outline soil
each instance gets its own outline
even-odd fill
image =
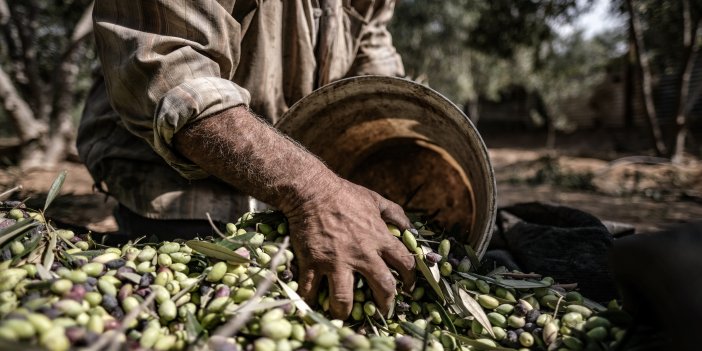
[[[11,199],[24,200],[29,208],[42,208],[51,184],[62,170],[67,170],[67,176],[59,194],[47,210],[47,216],[62,226],[78,229],[82,228],[95,232],[103,233],[117,231],[117,225],[111,211],[117,203],[114,199],[93,190],[93,181],[84,165],[72,162],[66,162],[52,168],[37,169],[22,171],[15,167],[0,170],[0,192],[18,185],[22,185],[22,190],[14,193]]]
[[[603,220],[626,223],[634,226],[637,232],[656,231],[672,225],[702,220],[702,162],[699,158],[688,155],[681,164],[673,164],[667,159],[648,156],[645,149],[617,151],[609,131],[600,136],[586,132],[561,138],[555,146],[558,152],[541,147],[546,137],[528,133],[483,135],[488,146],[493,167],[495,171],[498,191],[498,207],[516,203],[536,201],[558,204],[575,208],[588,212]],[[631,140],[642,140],[629,135],[621,138]]]
[[[521,149],[510,147],[496,147],[489,150],[497,180],[499,206],[532,201],[554,203],[581,209],[605,220],[622,222],[634,225],[638,232],[656,230],[672,224],[694,221],[702,218],[702,161],[690,158],[684,165],[673,165],[661,160],[645,157],[611,158],[606,159],[578,156],[557,155],[546,149]],[[47,211],[47,215],[61,225],[101,233],[112,232],[117,229],[112,211],[117,202],[105,195],[93,190],[93,181],[82,164],[67,162],[51,169],[36,169],[23,172],[16,168],[10,167],[0,170],[0,193],[17,185],[22,185],[23,189],[11,195],[13,199],[26,200],[28,207],[41,208],[51,183],[62,169],[68,170],[68,175],[60,194]]]

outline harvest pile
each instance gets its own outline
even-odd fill
[[[402,232],[389,224],[388,229],[416,255],[419,280],[411,293],[398,292],[395,304],[389,315],[383,317],[373,302],[370,290],[361,278],[357,279],[353,311],[346,321],[328,320],[329,300],[327,290],[320,291],[314,310],[297,296],[295,257],[288,248],[287,225],[283,216],[275,212],[245,214],[235,223],[230,223],[220,237],[182,242],[149,243],[137,241],[118,247],[104,247],[92,241],[89,235],[54,228],[45,221],[41,211],[30,211],[15,202],[3,202],[0,207],[0,349],[21,348],[25,345],[36,345],[56,351],[78,348],[93,350],[144,349],[167,350],[339,350],[490,350],[494,349],[605,350],[614,347],[625,333],[626,317],[613,302],[606,308],[584,298],[570,286],[556,284],[548,277],[496,269],[485,274],[471,248],[417,223],[414,229]]]

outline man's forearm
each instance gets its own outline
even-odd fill
[[[402,228],[409,228],[411,224],[400,206],[367,189],[337,177],[318,159],[258,119],[243,108],[233,108],[187,126],[175,135],[175,146],[177,150],[211,174],[226,181],[245,192],[280,209],[287,216],[292,244],[296,254],[299,276],[299,294],[310,302],[315,301],[317,290],[324,276],[329,283],[330,305],[332,315],[340,320],[348,317],[353,305],[354,272],[362,274],[373,291],[373,297],[384,314],[391,308],[396,292],[396,280],[387,266],[394,267],[401,275],[405,289],[412,287],[414,280],[414,258],[400,242],[387,231],[386,221]]]
[[[177,133],[174,139],[177,150],[209,173],[227,182],[243,192],[272,205],[286,212],[292,211],[300,202],[318,194],[314,194],[315,189],[328,189],[333,181],[332,173],[321,161],[289,139],[278,133],[243,107],[236,107],[196,122]],[[330,182],[323,187],[309,186],[310,182]]]

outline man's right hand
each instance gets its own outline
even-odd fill
[[[414,271],[415,261],[413,255],[407,250],[402,242],[389,233],[385,221],[401,228],[410,228],[410,222],[400,206],[367,189],[332,175],[333,179],[317,182],[309,190],[316,194],[287,214],[290,225],[293,246],[298,260],[300,293],[307,301],[315,301],[321,279],[326,275],[330,290],[330,309],[334,318],[346,319],[353,306],[354,273],[360,273],[370,287],[381,313],[386,314],[394,300],[396,292],[396,282],[388,267],[394,268],[400,275],[403,289],[411,290],[415,278]],[[332,186],[319,186],[328,183]]]
[[[235,107],[185,126],[174,138],[176,149],[206,171],[254,197],[278,208],[289,218],[293,247],[299,261],[300,293],[308,301],[314,301],[321,278],[326,276],[330,286],[330,307],[334,318],[344,319],[349,315],[353,302],[354,273],[358,272],[366,278],[381,312],[387,312],[395,296],[395,280],[387,265],[399,271],[405,288],[410,288],[414,282],[414,258],[401,242],[392,236],[387,229],[385,221],[407,230],[411,224],[400,207],[369,190],[339,178],[314,156],[258,119],[242,107]]]

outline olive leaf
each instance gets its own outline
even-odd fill
[[[59,250],[58,255],[55,255],[55,259],[58,259],[59,263],[65,267],[70,267],[74,265],[75,260],[72,255],[65,254]]]
[[[423,253],[420,258],[420,256],[415,256],[416,264],[420,271],[441,300],[443,302],[445,298],[440,286],[439,287],[440,273],[438,267],[435,265],[431,267],[428,267],[423,258],[427,253],[431,252],[431,249],[424,245],[420,245]]]
[[[420,340],[424,340],[425,333],[424,329],[418,326],[413,323],[401,320],[399,323],[403,330]]]
[[[364,314],[368,326],[370,326],[375,336],[380,336],[380,333],[377,327],[377,323],[366,314]]]
[[[496,284],[506,288],[523,289],[528,289],[543,288],[551,286],[551,284],[547,282],[538,281],[532,280],[505,279],[496,279]]]
[[[26,243],[24,245],[24,250],[14,258],[13,257],[12,265],[18,264],[24,256],[28,255],[28,254],[33,252],[39,245],[43,236],[39,233],[38,233],[32,237],[30,234],[31,239]]]
[[[382,316],[382,314],[378,313],[383,317],[383,321],[385,322],[385,318],[390,319],[394,316],[396,304],[394,303],[392,303],[388,311],[387,316]]]
[[[517,351],[516,349],[497,346],[490,346],[473,339],[460,335],[456,333],[448,332],[444,332],[444,333],[453,337],[457,339],[461,343],[465,344],[471,347],[472,350],[488,350],[509,351]]]
[[[482,308],[478,302],[466,292],[458,287],[458,285],[454,285],[455,294],[459,296],[457,300],[458,306],[462,309],[467,313],[473,316],[494,339],[495,336],[492,330],[492,326],[487,316]]]
[[[531,280],[505,279],[500,278],[496,279],[489,276],[486,276],[470,272],[466,273],[461,272],[457,272],[458,275],[465,278],[473,280],[480,279],[485,280],[486,282],[506,288],[523,289],[527,289],[542,288],[551,286],[551,284],[546,282]]]
[[[450,283],[446,280],[448,279],[441,278],[441,287],[444,294],[445,294],[446,302],[450,304],[454,304],[455,302],[455,297],[451,288]]]
[[[442,322],[451,332],[456,333],[457,333],[455,326],[452,321],[449,315],[442,305],[440,304],[435,304],[437,308],[437,310],[441,316],[442,320]]]
[[[131,281],[136,284],[139,284],[141,279],[141,275],[135,273],[127,272],[122,272],[121,274],[120,272],[120,276],[125,278]]]
[[[95,257],[99,256],[105,253],[105,251],[103,250],[88,250],[84,251],[81,251],[80,254],[81,256],[85,256],[87,258],[91,259]]]
[[[248,259],[238,254],[232,250],[223,246],[208,242],[197,240],[188,240],[185,245],[206,256],[235,264],[242,264],[251,262]]]
[[[297,310],[305,314],[312,310],[310,306],[291,288],[283,281],[278,279],[278,282],[283,292],[293,303],[296,306]]]
[[[385,316],[378,310],[376,310],[376,313],[380,318],[383,324],[382,325],[383,328],[387,330],[388,329],[388,325]],[[391,305],[394,306],[394,304]],[[388,318],[390,318],[389,316]]]
[[[490,277],[495,277],[499,275],[504,274],[509,272],[505,266],[500,266],[485,274]]]
[[[186,316],[185,327],[187,335],[188,342],[192,343],[197,339],[204,329],[195,316],[191,313],[189,309],[186,309]]]
[[[45,211],[53,201],[58,194],[65,180],[67,174],[67,170],[63,170],[57,177],[52,184],[47,195],[43,210]]]
[[[15,237],[25,232],[31,228],[39,225],[40,223],[31,219],[21,219],[14,224],[0,230],[0,246],[11,240]]]
[[[32,311],[45,307],[48,305],[51,305],[58,301],[58,297],[41,297],[30,300],[22,306]]]
[[[333,330],[335,330],[339,328],[333,324],[326,318],[321,314],[315,311],[311,310],[305,315],[308,317],[313,321],[320,324],[324,324],[325,325]]]
[[[584,297],[583,298],[583,305],[584,305],[589,308],[598,312],[602,312],[607,310],[608,309],[604,306],[588,298]]]
[[[37,246],[34,250],[30,252],[26,259],[27,264],[28,263],[39,263],[41,260],[41,256],[47,244],[46,240],[42,240],[45,238],[41,235],[41,240],[39,240],[39,244]]]
[[[455,303],[448,306],[450,311],[454,314],[462,318],[468,317],[467,316],[467,315],[463,310],[459,308],[457,304],[456,305]]]
[[[278,278],[278,282],[284,293],[302,314],[306,317],[317,323],[323,324],[333,329],[339,329],[322,315],[316,312],[291,288],[285,283]]]
[[[43,263],[44,267],[51,268],[54,262],[55,255],[54,250],[56,249],[57,241],[57,234],[55,231],[51,231],[49,234],[50,239],[44,253],[44,259]]]
[[[275,224],[286,221],[286,218],[281,211],[270,210],[263,212],[259,212],[249,213],[249,216],[246,218],[242,218],[245,216],[242,216],[241,220],[236,224],[239,228],[255,226],[258,223]]]
[[[426,236],[432,236],[436,235],[436,233],[430,230],[424,229],[418,229],[418,234],[423,237]]]
[[[254,237],[254,236],[259,233],[255,232],[247,232],[247,233],[233,237],[228,237],[217,242],[216,244],[227,248],[232,250],[236,250],[247,245],[250,239]]]
[[[39,280],[41,281],[35,281],[27,284],[25,287],[28,290],[36,290],[49,289],[53,282],[51,281]]]
[[[40,279],[48,281],[49,280],[53,279],[52,273],[48,270],[41,264],[40,263],[36,263],[35,265],[37,269],[37,273],[40,278]]]
[[[280,300],[277,300],[263,303],[259,303],[254,306],[246,309],[255,313],[261,311],[269,310],[275,308],[287,305],[294,302],[289,299],[284,299]],[[241,307],[241,305],[232,311],[232,313],[237,313]]]
[[[480,259],[474,249],[469,245],[464,245],[464,246],[467,256],[471,263],[471,266],[477,271],[480,267]]]

